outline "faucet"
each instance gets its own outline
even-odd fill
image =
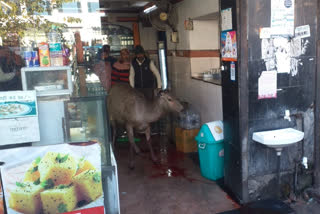
[[[289,121],[290,122],[291,122],[290,111],[291,110],[285,110],[285,114],[284,119]]]

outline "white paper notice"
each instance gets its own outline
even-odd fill
[[[261,55],[262,59],[269,59],[274,57],[275,55],[274,56],[274,51],[273,40],[271,39],[262,39],[261,44]]]
[[[260,38],[263,39],[267,39],[271,37],[272,32],[270,27],[266,27],[264,28],[260,28]]]
[[[233,30],[232,29],[232,8],[226,8],[228,9],[221,10],[221,31]]]
[[[310,37],[310,27],[309,25],[306,25],[302,26],[296,27],[295,32],[295,37],[305,38]]]
[[[290,55],[292,56],[290,57],[297,57],[301,55],[302,51],[302,45],[301,38],[297,37],[294,37],[291,41],[290,45],[291,45],[290,51],[291,51]]]
[[[276,98],[277,96],[277,71],[273,70],[275,71],[263,71],[258,81],[258,99],[263,99]]]
[[[278,73],[290,73],[290,63],[291,59],[290,57],[291,49],[290,51],[291,46],[290,41],[286,38],[279,37],[273,39],[273,43],[275,50],[276,65]]]
[[[294,0],[271,0],[271,22],[272,34],[275,35],[286,35],[293,36],[294,34]]]

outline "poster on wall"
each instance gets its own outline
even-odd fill
[[[36,91],[10,91],[8,92],[0,92],[0,134],[1,138],[0,145],[16,144],[20,143],[40,141],[40,138],[37,107]]]
[[[230,31],[228,32],[222,32],[221,35],[221,51],[222,61],[237,61],[237,48],[236,35],[236,31]]]
[[[272,34],[275,35],[280,35],[293,36],[294,34],[294,0],[271,0],[271,22]]]
[[[221,10],[221,31],[225,31],[232,30],[232,8],[229,8]]]
[[[0,161],[6,163],[1,167],[1,171],[5,200],[5,204],[8,214],[32,213],[35,214],[45,213],[50,214],[62,213],[87,214],[91,213],[100,214],[104,214],[104,196],[102,188],[101,165],[101,148],[98,142],[91,142],[89,143],[68,145],[70,144],[64,144],[35,147],[23,147],[12,149],[2,150],[1,153]]]
[[[265,99],[276,98],[277,96],[277,71],[275,70],[273,71],[263,71],[260,76],[258,82],[258,99]]]

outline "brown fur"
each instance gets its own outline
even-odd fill
[[[180,112],[183,107],[176,99],[167,92],[159,92],[158,96],[152,101],[146,99],[142,93],[127,84],[116,84],[110,90],[108,98],[108,109],[112,127],[113,127],[113,149],[114,147],[116,132],[116,124],[124,125],[126,129],[131,147],[130,150],[130,166],[132,169],[134,165],[133,158],[133,152],[140,153],[140,150],[134,142],[134,131],[143,132],[146,136],[147,142],[153,162],[157,160],[154,154],[150,140],[150,123],[157,121],[160,118],[170,112]]]

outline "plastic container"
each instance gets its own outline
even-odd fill
[[[179,113],[178,121],[178,125],[180,128],[187,129],[199,129],[201,125],[201,120],[200,115],[195,109],[194,110],[190,104],[187,104],[187,106],[183,111]]]
[[[50,54],[50,58],[51,66],[63,66],[63,55],[62,50],[61,39],[60,35],[57,31],[55,26],[53,26],[52,29],[48,35],[49,50]]]
[[[213,180],[217,180],[224,177],[224,146],[223,142],[224,138],[223,133],[223,125],[222,121],[215,121],[213,122],[207,123],[202,126],[198,134],[195,139],[196,139],[198,147],[198,151],[200,163],[201,172],[202,176],[208,179]]]
[[[26,48],[24,52],[23,53],[24,60],[26,68],[27,67],[31,67],[33,66],[32,55],[32,49],[30,48]]]

